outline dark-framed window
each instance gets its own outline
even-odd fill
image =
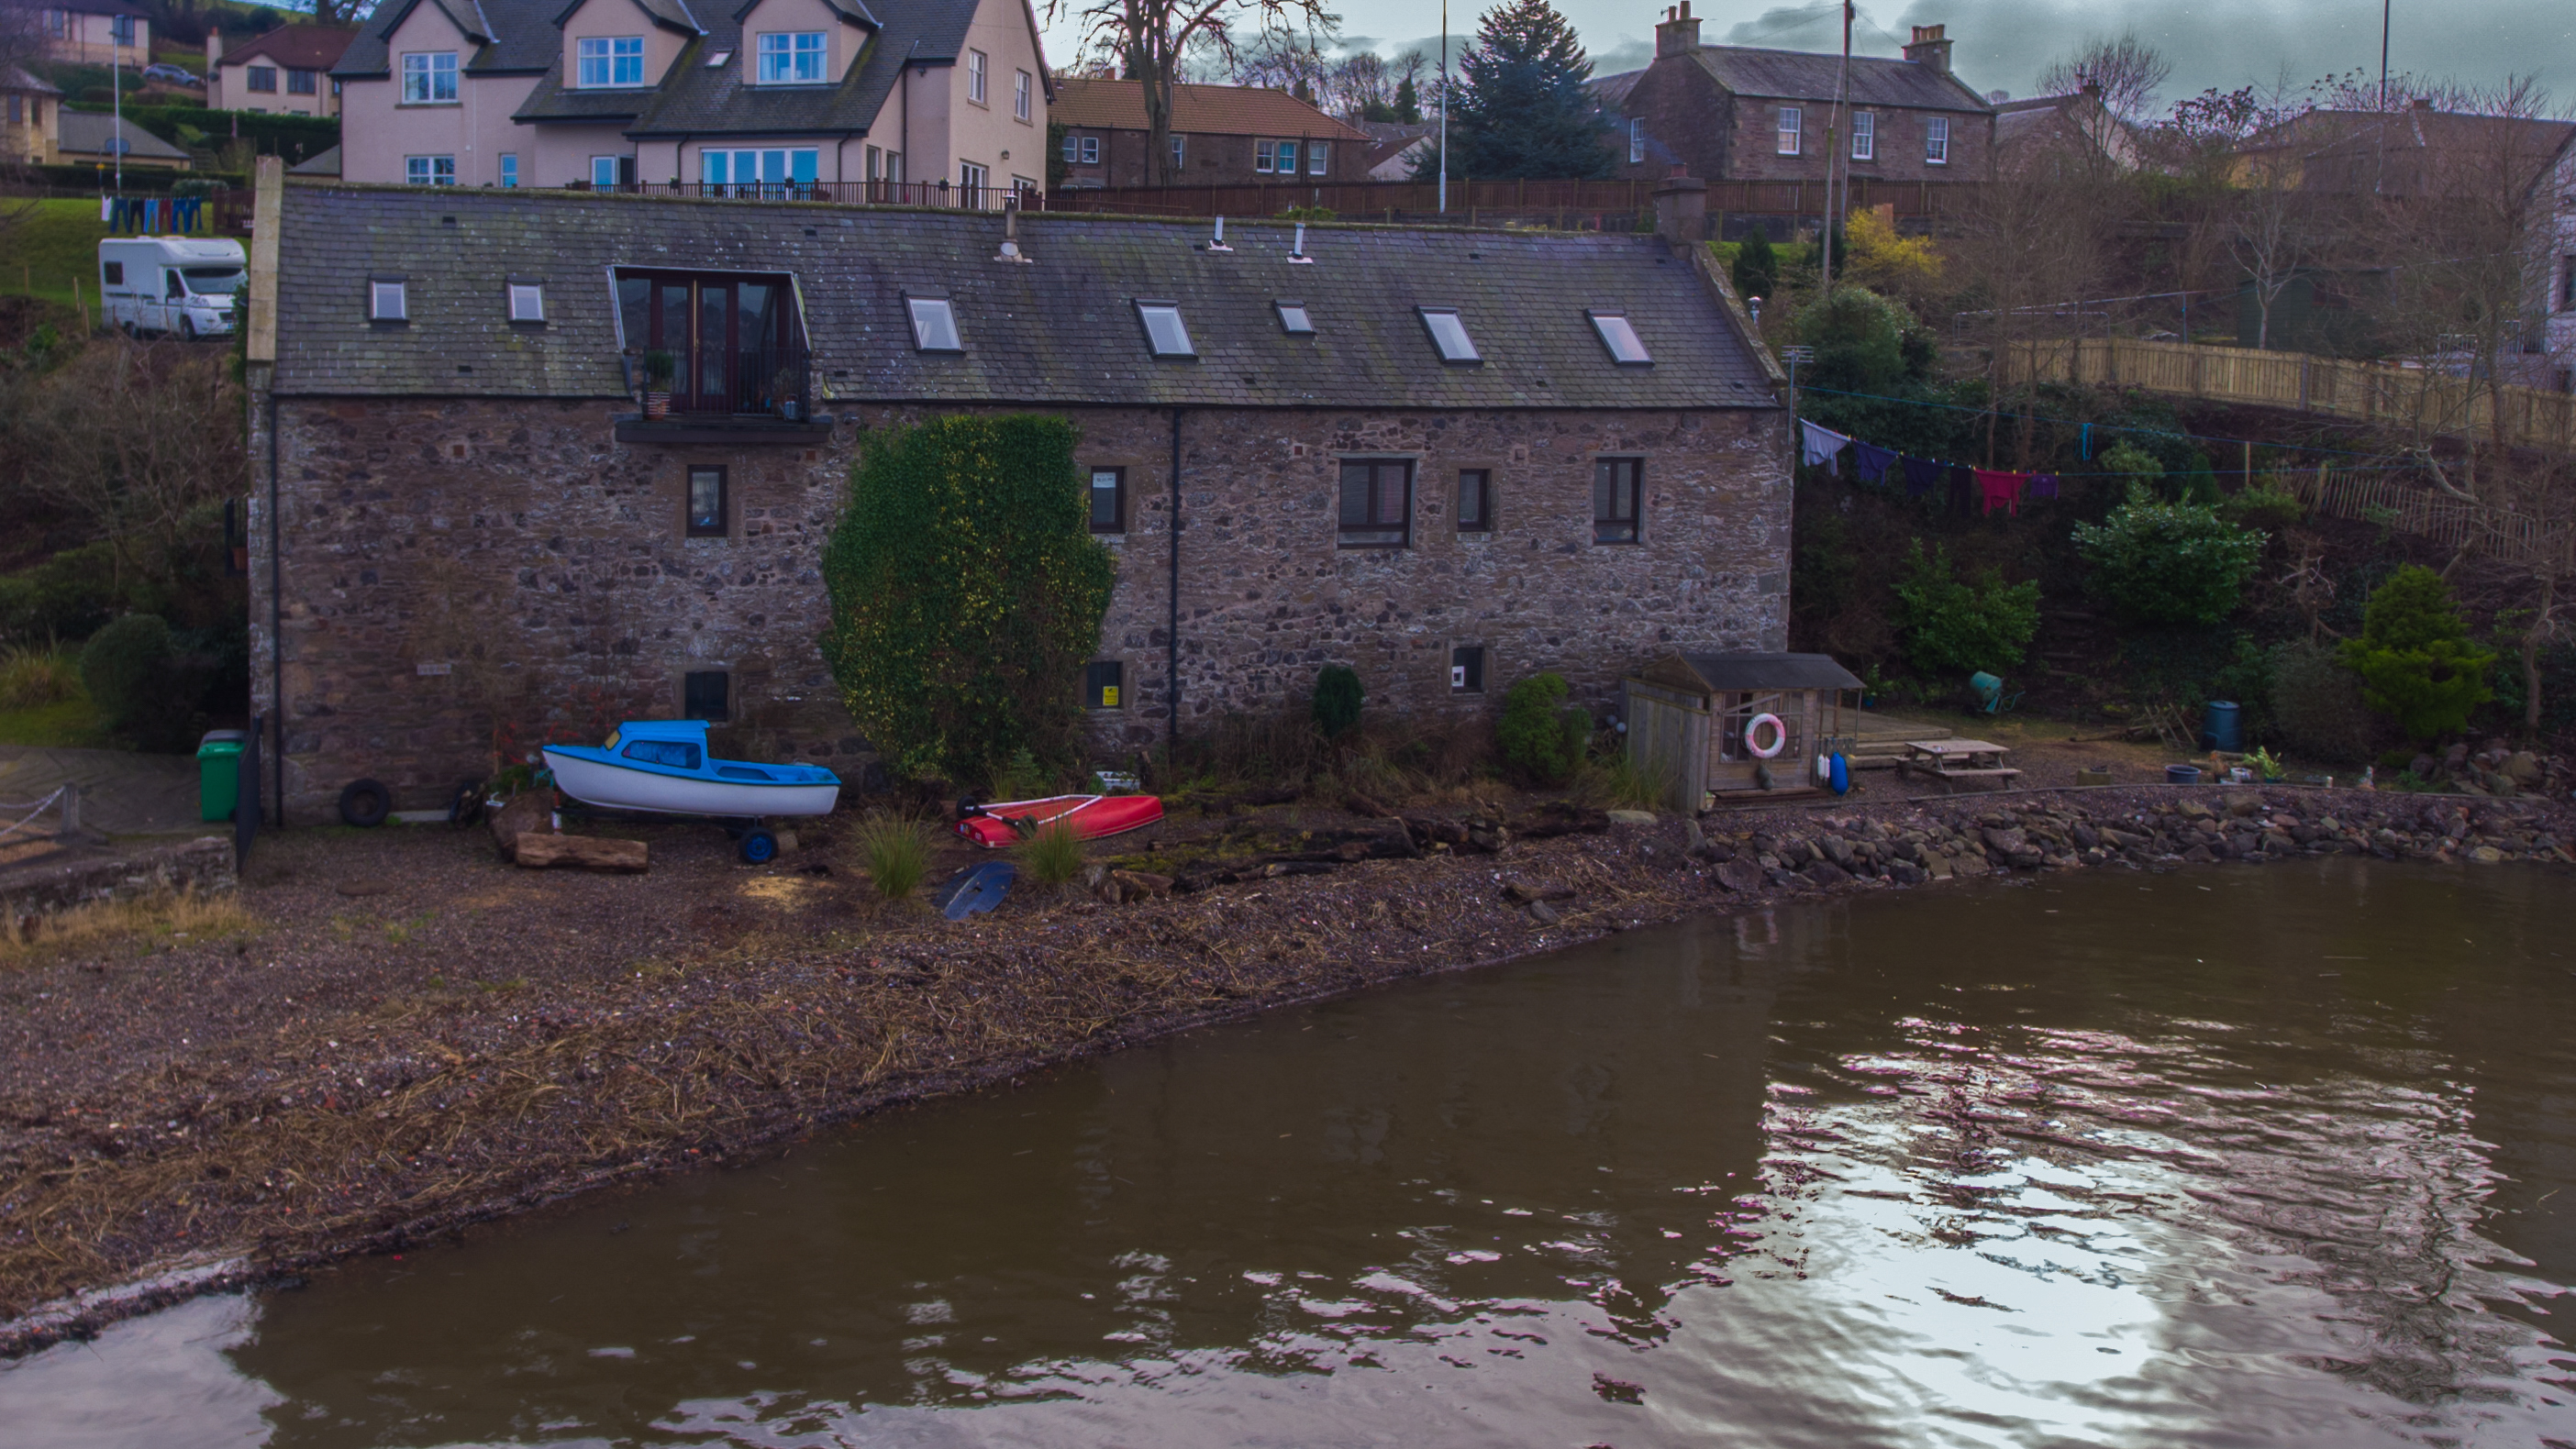
[[[804,356],[790,281],[785,275],[618,271],[617,290],[626,347],[633,353],[666,355],[671,363],[667,391],[674,412],[761,414],[777,411],[781,396],[801,396]]]
[[[1596,460],[1593,515],[1595,543],[1637,543],[1641,540],[1640,517],[1643,460],[1636,458],[1604,458]]]
[[[1096,534],[1119,534],[1126,531],[1126,511],[1125,469],[1121,467],[1096,467],[1089,470],[1088,498],[1090,531]]]
[[[1119,709],[1125,707],[1125,694],[1123,688],[1123,663],[1115,659],[1089,662],[1085,667],[1084,702],[1088,709]]]
[[[1341,463],[1339,489],[1339,542],[1344,548],[1401,548],[1409,545],[1413,464],[1409,459],[1354,459]]]
[[[1459,471],[1456,505],[1456,527],[1459,532],[1488,532],[1494,528],[1494,501],[1491,469],[1464,469]]]
[[[726,671],[695,671],[684,674],[683,718],[722,722],[730,720],[730,678]]]
[[[687,535],[694,537],[722,537],[728,533],[729,505],[729,469],[722,465],[690,465],[687,470]]]
[[[1485,688],[1485,648],[1480,645],[1461,645],[1452,647],[1451,656],[1450,683],[1454,693],[1482,693]]]

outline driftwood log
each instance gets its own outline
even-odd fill
[[[648,848],[644,842],[532,831],[522,833],[516,841],[515,858],[520,866],[537,870],[561,864],[606,871],[641,872],[648,870]]]

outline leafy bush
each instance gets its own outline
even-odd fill
[[[2244,489],[2228,497],[2219,506],[2220,515],[2243,527],[2275,529],[2296,525],[2306,517],[2307,507],[2297,496],[2279,485],[2276,479],[2267,477],[2255,486]]]
[[[2303,640],[2283,645],[2272,654],[2269,694],[2272,732],[2292,752],[2337,762],[2367,762],[2373,753],[2381,726],[2365,705],[2357,678],[2337,663],[2333,650]]]
[[[2496,656],[2475,648],[2440,576],[2426,567],[2401,567],[2372,593],[2365,609],[2363,635],[2341,645],[2340,660],[2361,679],[2366,704],[2392,718],[2411,740],[2426,741],[2462,729],[2475,707],[2493,697],[2486,680]]]
[[[1766,234],[1757,226],[1737,248],[1731,267],[1731,279],[1739,298],[1774,298],[1778,286],[1778,262]]]
[[[881,812],[869,815],[857,828],[856,841],[873,888],[881,898],[891,901],[909,899],[927,876],[933,845],[931,827],[916,818]]]
[[[1592,728],[1588,712],[1566,703],[1571,688],[1561,675],[1548,671],[1519,681],[1508,688],[1496,734],[1506,764],[1516,771],[1541,783],[1554,784],[1567,780],[1582,762]]]
[[[62,648],[39,648],[17,644],[0,651],[0,710],[19,710],[40,708],[78,697],[82,689],[74,659]]]
[[[2097,461],[2102,472],[2124,478],[2134,492],[2136,484],[2152,485],[2164,477],[2166,469],[2154,454],[2129,441],[2121,441],[2103,452]]]
[[[1049,886],[1060,886],[1074,879],[1084,867],[1084,854],[1081,838],[1070,821],[1059,819],[1039,826],[1033,835],[1015,850],[1023,869],[1039,883]]]
[[[81,679],[97,708],[103,725],[143,750],[166,751],[185,748],[197,716],[195,704],[202,681],[192,662],[179,654],[167,623],[153,614],[128,614],[95,632],[83,648],[78,662]]]
[[[112,550],[106,543],[94,543],[57,553],[41,565],[0,577],[0,639],[29,644],[48,639],[84,639],[109,619],[117,602]]]
[[[1882,392],[1916,374],[1916,359],[1932,355],[1921,347],[1908,349],[1908,339],[1919,330],[1910,313],[1900,305],[1864,288],[1838,285],[1821,303],[1809,306],[1796,318],[1797,341],[1813,348],[1816,354],[1809,377],[1816,386],[1862,392]]]
[[[2203,505],[2154,503],[2135,495],[2099,525],[2078,525],[2073,532],[2078,549],[2093,568],[2086,585],[2128,623],[2213,625],[2233,611],[2259,562],[2267,536],[2232,525]]]
[[[1314,721],[1328,739],[1337,739],[1357,726],[1360,721],[1365,691],[1356,672],[1345,665],[1327,665],[1319,673],[1312,701]]]
[[[1048,763],[1069,759],[1081,725],[1081,667],[1096,649],[1116,569],[1111,554],[1089,532],[1087,507],[1073,461],[1074,429],[1062,417],[946,416],[877,435],[853,470],[851,497],[825,551],[823,573],[834,607],[822,644],[847,709],[898,773],[987,784],[1023,748]]]
[[[1897,625],[1907,658],[1919,669],[1936,674],[1999,672],[2019,663],[2038,627],[2040,587],[2035,580],[2009,585],[1995,568],[1982,569],[1972,578],[1960,578],[1941,545],[1927,553],[1918,540],[1912,546],[1904,577],[1895,585]]]

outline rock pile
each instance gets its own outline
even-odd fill
[[[2553,799],[2566,799],[2576,784],[2576,762],[2514,748],[2504,739],[2494,739],[2474,754],[2466,741],[2453,743],[2443,755],[2419,754],[2411,763],[2409,772],[2418,778],[2458,792],[2503,798],[2537,793]]]

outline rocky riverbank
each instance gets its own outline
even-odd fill
[[[762,1150],[892,1105],[989,1085],[1056,1063],[1282,1004],[1535,952],[1683,916],[1985,875],[2266,861],[2338,853],[2457,864],[2566,863],[2576,810],[2542,799],[2271,789],[2102,788],[1633,822],[1582,809],[1294,804],[1179,822],[1089,891],[1019,892],[995,915],[962,925],[873,903],[826,832],[769,868],[738,867],[711,832],[656,834],[651,876],[533,875],[496,863],[472,836],[441,831],[305,832],[266,844],[244,884],[259,930],[239,939],[155,942],[34,963],[0,977],[0,1316],[0,1351],[20,1352],[187,1293],[293,1273],[350,1253],[390,1249],[587,1190]]]

